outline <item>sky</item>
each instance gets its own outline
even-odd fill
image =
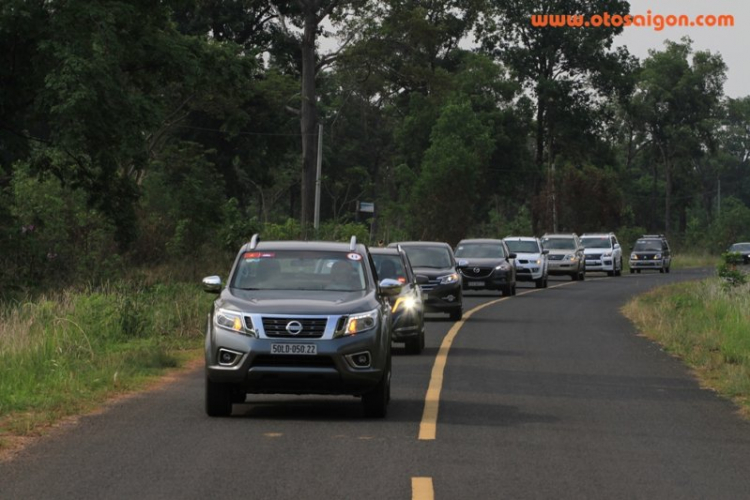
[[[720,53],[727,67],[727,78],[724,89],[726,95],[733,98],[750,96],[750,0],[629,0],[631,15],[639,14],[646,16],[650,9],[652,16],[686,15],[693,19],[699,15],[730,15],[734,17],[734,27],[666,27],[658,32],[652,27],[627,27],[614,41],[615,46],[626,45],[630,53],[642,60],[647,57],[649,49],[663,50],[665,40],[679,41],[684,36],[689,36],[693,41],[693,49],[703,51],[707,50],[713,53]]]

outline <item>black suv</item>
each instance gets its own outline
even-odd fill
[[[422,276],[426,277],[426,283],[420,285],[422,289],[425,308],[425,312],[446,312],[450,314],[450,319],[456,321],[462,318],[463,311],[461,278],[457,271],[456,261],[452,248],[446,242],[431,242],[409,241],[405,242],[390,243],[389,247],[402,247],[408,256],[417,277]]]
[[[516,255],[510,252],[505,242],[500,239],[464,239],[459,242],[455,250],[455,255],[458,262],[458,270],[462,276],[463,289],[479,289],[500,290],[502,294],[508,296],[516,294],[516,269],[514,261]]]
[[[392,338],[394,342],[404,343],[406,350],[409,354],[420,354],[425,344],[425,328],[423,296],[419,281],[423,284],[427,283],[427,278],[422,276],[418,279],[414,273],[407,255],[403,249],[391,248],[371,248],[370,251],[377,271],[378,279],[394,279],[403,284],[400,294],[391,298],[393,319]]]
[[[211,416],[231,415],[233,403],[243,403],[247,393],[307,394],[361,395],[366,416],[385,417],[390,394],[391,366],[391,308],[387,297],[398,295],[403,285],[396,280],[377,281],[374,265],[368,248],[352,239],[350,243],[287,241],[260,242],[257,235],[238,252],[225,288],[217,275],[203,279],[204,291],[220,294],[209,313],[205,346],[206,378],[206,413]]]
[[[660,273],[669,273],[671,265],[671,251],[667,240],[664,235],[644,235],[635,242],[629,261],[630,273],[638,272],[639,273],[643,270],[659,270]]]

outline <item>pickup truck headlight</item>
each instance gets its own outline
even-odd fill
[[[439,284],[443,285],[450,284],[458,283],[459,279],[459,278],[458,274],[454,273],[453,274],[442,276],[438,278],[439,282]]]
[[[214,312],[214,323],[217,327],[237,333],[250,336],[256,336],[255,332],[253,328],[248,328],[243,321],[243,316],[241,313],[224,309],[220,309]]]
[[[638,258],[637,254],[633,253],[632,253],[630,257],[632,261],[633,260],[638,260]]]
[[[662,254],[658,253],[656,254],[655,254],[653,258],[654,260],[658,260],[662,258]]]
[[[344,335],[354,335],[376,328],[378,316],[377,317],[378,310],[376,309],[369,312],[353,315],[348,318],[343,334]]]

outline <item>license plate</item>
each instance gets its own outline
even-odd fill
[[[317,345],[315,344],[282,343],[273,343],[271,346],[271,354],[280,354],[287,355],[285,354],[302,355],[317,355]]]
[[[484,286],[484,282],[474,281],[470,281],[468,284],[469,287],[480,287]]]

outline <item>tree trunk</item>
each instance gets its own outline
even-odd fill
[[[316,84],[315,80],[316,66],[316,49],[315,45],[318,22],[315,6],[305,2],[305,20],[303,38],[301,45],[301,62],[302,66],[301,91],[302,100],[300,111],[300,120],[302,139],[301,205],[301,213],[300,220],[303,240],[307,237],[307,228],[313,222],[314,210],[314,201],[317,155],[317,125]]]

